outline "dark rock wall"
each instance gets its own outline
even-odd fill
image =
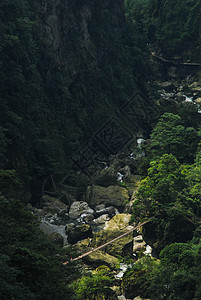
[[[43,1],[35,0],[33,3],[33,8],[37,16],[36,29],[36,34],[40,44],[46,49],[51,51],[54,57],[48,69],[49,74],[56,69],[64,72],[70,82],[75,80],[80,68],[82,68],[84,59],[92,67],[94,72],[98,74],[98,70],[101,60],[104,55],[110,55],[112,47],[114,49],[113,41],[116,41],[118,48],[118,43],[121,43],[122,32],[124,24],[124,10],[123,1],[100,1],[77,1],[66,1],[60,0],[50,1]]]

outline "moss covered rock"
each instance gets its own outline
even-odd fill
[[[68,242],[72,244],[74,244],[81,240],[85,239],[89,237],[92,237],[92,230],[90,225],[86,224],[82,224],[71,229],[73,230],[67,231],[68,237]]]
[[[54,214],[59,213],[62,211],[68,211],[68,206],[62,202],[58,199],[54,197],[52,197],[48,195],[44,195],[41,199],[41,203],[43,207],[43,211],[46,213]]]
[[[135,237],[133,241],[133,253],[138,254],[141,252],[145,251],[146,249],[146,243],[143,239],[141,235],[139,235]]]
[[[107,266],[111,269],[115,269],[115,270],[119,269],[119,260],[115,257],[101,251],[96,251],[85,257],[82,259],[88,264],[94,267],[98,267],[102,265],[106,265]]]
[[[77,201],[73,202],[70,208],[69,213],[69,217],[73,219],[76,219],[80,217],[82,213],[83,214],[88,214],[93,215],[94,211],[95,210],[92,210],[89,206],[87,202],[81,201]]]
[[[201,97],[200,97],[196,99],[195,102],[197,103],[201,103]]]
[[[103,251],[95,251],[82,259],[88,264],[92,266],[97,268],[96,271],[97,271],[103,268],[104,265],[105,269],[106,270],[115,269],[119,269],[119,261],[117,258],[106,253],[104,253],[104,249]],[[82,254],[87,252],[91,250],[92,248],[91,244],[91,240],[92,239],[88,238],[81,241],[80,241],[76,244],[76,248],[78,252]]]
[[[123,208],[124,205],[129,201],[129,197],[128,190],[125,188],[118,186],[112,186],[104,187],[95,185],[93,186],[89,186],[86,193],[85,198],[89,205],[93,207],[100,204],[104,204],[108,206],[111,205],[119,208]]]
[[[129,202],[127,202],[125,206],[124,211],[128,213],[132,213],[133,208],[133,204],[136,199],[136,194],[139,188],[141,181],[141,176],[132,174],[126,179],[126,183],[128,187],[128,192],[130,196],[130,198]]]
[[[107,222],[103,230],[102,230],[95,234],[92,243],[93,247],[97,247],[106,243],[115,238],[128,231],[132,229],[133,227],[129,225],[129,223],[131,215],[129,214],[119,214],[114,216],[111,220]],[[132,255],[133,247],[133,233],[130,233],[122,238],[108,245],[104,248],[104,251],[111,255],[116,256],[123,256],[127,255],[130,256]]]

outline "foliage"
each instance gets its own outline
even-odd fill
[[[170,113],[164,113],[160,118],[158,122],[152,132],[150,142],[150,148],[147,150],[151,152],[151,156],[154,157],[160,156],[165,153],[169,154],[173,154],[180,162],[192,162],[195,155],[196,151],[199,141],[199,137],[197,132],[195,128],[191,127],[187,127],[185,128],[182,124],[182,119],[177,115]]]
[[[141,221],[152,217],[151,221],[143,227],[143,236],[146,242],[152,246],[155,255],[159,257],[160,261],[151,267],[144,261],[136,263],[133,268],[126,273],[123,282],[127,297],[132,298],[139,295],[144,298],[157,299],[199,299],[201,295],[200,284],[199,284],[201,276],[199,268],[200,258],[200,222],[201,212],[200,191],[201,187],[200,150],[198,146],[200,139],[199,131],[200,123],[200,117],[195,106],[191,103],[169,104],[165,103],[164,113],[159,119],[148,140],[143,146],[145,157],[136,158],[135,167],[146,177],[142,180],[133,208],[133,220]],[[151,50],[166,58],[192,62],[201,60],[200,52],[201,48],[200,29],[201,1],[185,0],[187,1],[126,0],[126,13],[131,16],[133,23],[141,28],[141,32]]]
[[[109,268],[103,266],[98,268],[95,274],[93,274],[93,273],[88,276],[84,276],[76,282],[73,285],[77,295],[79,296],[79,299],[89,299],[87,300],[94,299],[116,299],[116,297],[110,287],[113,286],[114,280],[115,280],[113,275]]]
[[[153,248],[154,254],[160,258],[160,262],[151,269],[145,263],[140,266],[140,271],[132,270],[130,275],[131,284],[129,280],[126,276],[128,293],[129,297],[136,296],[134,292],[130,289],[129,283],[132,287],[132,278],[136,276],[134,283],[139,295],[153,299],[199,299],[200,295],[199,281],[201,275],[197,264],[200,258],[200,219],[201,213],[200,190],[200,161],[200,145],[198,146],[200,138],[195,124],[188,119],[188,125],[194,124],[195,127],[185,127],[180,116],[169,113],[165,113],[159,120],[152,132],[150,141],[145,146],[144,150],[147,156],[140,159],[146,163],[150,160],[150,165],[147,171],[147,175],[141,182],[133,208],[133,220],[142,220],[152,217],[151,221],[143,227],[143,236],[147,243]],[[191,162],[191,165],[183,164],[179,162],[187,163]],[[189,154],[195,153],[190,158]],[[193,157],[195,158],[194,164]]]
[[[199,267],[197,264],[200,255],[199,252],[200,247],[195,247],[194,245],[181,243],[175,243],[168,246],[161,252],[160,257],[160,263],[157,270],[151,275],[153,276],[150,282],[150,292],[152,296],[151,298],[164,299],[198,299],[196,295],[199,295],[199,275],[200,277]]]
[[[152,259],[148,256],[144,257],[136,262],[133,267],[128,269],[125,273],[123,277],[122,283],[122,287],[125,294],[126,298],[132,298],[136,297],[140,295],[144,298],[150,297],[150,295],[148,291],[149,290],[150,278],[150,273],[154,272],[157,267],[158,262]]]
[[[200,46],[201,48],[200,31],[201,5],[201,1],[185,0],[186,1],[178,0],[177,1],[171,0],[172,1],[146,0],[142,1],[126,0],[127,6],[133,17],[136,22],[141,22],[144,31],[148,41],[159,53],[166,57],[172,58],[179,55],[185,60],[190,59],[193,61],[200,61]]]
[[[189,186],[190,190],[189,192],[192,198],[193,197],[197,203],[199,203],[201,199],[201,151],[199,146],[195,161],[195,162],[194,166],[193,164],[187,178],[189,182]]]
[[[144,298],[157,299],[187,299],[199,299],[200,295],[200,268],[199,264],[200,260],[200,245],[195,245],[191,243],[173,243],[173,244],[166,246],[160,254],[160,260],[156,261],[149,257],[147,257],[138,262],[130,269],[125,274],[123,280],[123,287],[125,294],[131,298],[139,295]]]
[[[163,208],[173,204],[180,200],[180,195],[181,191],[185,188],[185,177],[183,174],[182,169],[179,163],[175,157],[171,154],[164,154],[161,158],[155,160],[150,163],[150,167],[148,170],[148,176],[142,181],[139,189],[137,195],[137,199],[134,203],[134,213],[135,217],[139,218],[140,216],[146,217],[151,216],[158,211],[163,207]]]
[[[22,0],[1,0],[0,5],[0,188],[0,240],[1,244],[0,273],[1,299],[73,299],[116,298],[110,288],[114,282],[114,278],[104,268],[89,276],[83,276],[73,287],[77,293],[76,297],[69,285],[77,276],[73,266],[69,264],[65,267],[61,264],[64,255],[40,231],[36,220],[22,206],[22,197],[23,187],[14,170],[19,174],[28,189],[39,198],[41,182],[50,174],[72,168],[71,156],[101,126],[112,117],[119,114],[121,108],[139,89],[147,93],[147,81],[151,81],[153,74],[150,67],[149,47],[153,47],[158,53],[170,58],[179,55],[184,60],[200,61],[201,46],[200,33],[201,1],[126,0],[126,19],[123,18],[123,1],[60,1],[57,11],[60,19],[56,40],[63,38],[61,45],[66,45],[57,51],[54,47],[54,36],[52,46],[45,43],[40,35],[52,4],[37,12],[37,6],[40,1]],[[200,279],[201,239],[199,222],[201,214],[201,150],[197,148],[200,138],[197,132],[199,123],[197,114],[192,106],[187,109],[181,105],[176,108],[178,115],[167,113],[160,118],[145,149],[146,157],[141,157],[141,170],[150,164],[146,178],[142,181],[134,206],[133,219],[138,220],[154,216],[151,222],[144,227],[143,235],[153,248],[160,257],[161,262],[157,263],[149,259],[139,262],[125,276],[125,290],[129,290],[131,286],[145,297],[153,299],[201,299]],[[148,132],[154,117],[146,115],[143,130]],[[147,104],[136,99],[136,113],[143,111]],[[134,132],[142,129],[137,122],[137,126],[129,129]],[[88,18],[83,19],[89,4],[90,6]],[[83,40],[82,31],[90,37]]]
[[[46,177],[55,172],[62,172],[72,168],[72,156],[94,133],[99,128],[113,116],[119,113],[120,107],[128,101],[139,88],[146,90],[146,81],[149,77],[150,70],[145,62],[147,54],[146,43],[141,34],[139,26],[135,26],[129,17],[124,20],[123,2],[99,1],[84,0],[80,1],[60,1],[57,9],[59,22],[58,31],[53,38],[54,42],[48,40],[48,34],[45,34],[45,39],[41,38],[42,32],[46,30],[46,19],[55,3],[35,3],[29,0],[3,0],[0,4],[0,75],[1,79],[0,92],[0,168],[15,169],[37,200],[40,194],[40,187]],[[83,24],[83,13],[89,5],[90,16],[86,17],[86,29],[89,35],[89,40],[85,43]],[[54,46],[61,39],[59,51],[55,50]],[[140,108],[146,104],[139,102]],[[133,125],[132,132],[137,129]],[[146,123],[150,122],[149,115]]]
[[[73,270],[71,266],[63,267],[62,262],[63,257],[60,249],[53,245],[45,235],[40,230],[37,220],[27,211],[23,207],[21,201],[17,200],[17,190],[16,186],[19,187],[19,181],[13,171],[5,171],[1,170],[1,175],[0,190],[5,194],[0,196],[0,241],[1,245],[0,274],[1,299],[74,299],[72,291],[68,286],[69,282],[73,276]],[[9,192],[7,187],[10,187]]]
[[[200,174],[198,165],[188,166],[180,165],[177,159],[171,154],[164,154],[162,157],[151,162],[148,171],[148,176],[142,181],[138,191],[136,200],[133,207],[133,220],[154,217],[154,219],[149,224],[144,227],[144,235],[146,240],[154,247],[156,252],[158,253],[168,244],[175,242],[186,242],[192,239],[193,233],[196,227],[197,221],[201,214],[201,205],[199,199]]]
[[[129,187],[127,183],[125,182],[120,182],[119,180],[118,185],[120,186],[127,189],[127,191]]]
[[[14,199],[19,197],[22,196],[22,184],[18,178],[15,170],[4,170],[0,169],[0,190],[3,195],[8,198],[14,197]]]
[[[184,176],[181,169],[180,170],[180,165],[176,158],[171,154],[165,154],[157,160],[152,161],[148,170],[148,175],[142,182],[138,194],[139,199],[146,198],[159,203],[160,204],[168,204],[172,202],[175,202],[178,196],[179,192],[185,187],[185,183]]]

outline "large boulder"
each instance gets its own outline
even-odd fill
[[[63,211],[60,211],[57,215],[56,221],[58,225],[65,225],[69,219],[69,215],[66,210],[61,210]]]
[[[90,225],[88,224],[81,224],[83,225],[75,226],[70,226],[72,227],[67,226],[66,228],[66,232],[68,236],[68,238],[67,238],[69,243],[74,244],[81,240],[88,238],[88,237],[92,237],[92,230]]]
[[[45,214],[43,219],[44,219],[52,225],[66,225],[67,221],[68,223],[69,218],[68,213],[67,214],[66,210],[62,210],[64,211],[61,211],[61,213],[55,214],[49,214],[51,213]]]
[[[92,224],[97,225],[104,224],[111,219],[110,218],[108,215],[109,214],[105,214],[103,215],[102,215],[97,218],[93,220]]]
[[[195,102],[200,104],[201,102],[201,97],[200,97],[196,99]]]
[[[28,210],[41,219],[45,220],[51,224],[56,225],[64,225],[68,222],[69,218],[68,212],[68,208],[66,205],[56,198],[48,196],[46,196],[42,198],[43,204],[43,209],[40,208],[40,209],[34,207],[30,204],[27,205]]]
[[[40,225],[40,229],[47,235],[51,235],[55,233],[58,235],[53,236],[55,240],[56,243],[56,239],[60,245],[66,242],[67,238],[65,231],[65,226],[61,225],[57,226],[52,224],[47,220],[45,218],[41,220]],[[61,236],[63,240],[63,242],[61,242],[61,238],[58,236]],[[57,236],[57,240],[56,238]]]
[[[121,208],[125,205],[125,203],[129,201],[129,195],[127,189],[116,185],[117,186],[110,186],[106,188],[104,187],[94,185],[88,187],[87,190],[85,197],[86,202],[88,202],[90,206],[94,207],[100,204],[111,205],[116,207]]]
[[[126,183],[128,186],[128,192],[130,196],[130,201],[126,203],[124,210],[124,212],[128,213],[132,213],[133,209],[133,202],[134,202],[136,198],[136,194],[138,191],[141,181],[141,176],[132,174],[127,178]]]
[[[127,179],[131,174],[130,166],[126,165],[124,167],[119,170],[119,171],[123,176],[123,177],[126,181]]]
[[[113,166],[105,167],[107,168],[101,170],[94,174],[93,181],[95,185],[99,185],[101,186],[108,187],[110,185],[114,185],[117,181],[117,172],[114,166],[112,165]]]
[[[78,220],[83,223],[91,224],[94,219],[94,215],[92,214],[91,214],[86,213],[82,214]]]
[[[108,214],[104,214],[95,219],[91,222],[92,226],[94,232],[97,232],[103,229],[105,225],[106,222],[110,220],[110,216]]]
[[[95,217],[97,218],[101,216],[101,215],[105,215],[106,213],[111,219],[116,213],[116,211],[114,207],[113,206],[105,207],[107,208],[103,207],[105,208],[102,207],[101,209],[101,206],[102,205],[98,206],[95,208],[100,207],[100,209],[96,209],[95,212]]]
[[[106,253],[103,248],[103,250],[100,250],[92,252],[90,255],[83,257],[83,260],[88,264],[94,267],[98,267],[102,265],[107,265],[109,268],[114,269],[119,269],[119,259]],[[87,238],[76,243],[76,249],[77,249],[79,253],[83,254],[89,251],[94,247],[93,245],[93,241],[91,238]]]
[[[95,207],[95,212],[105,209],[105,204],[100,204]]]
[[[84,257],[83,260],[88,264],[94,267],[99,267],[97,266],[105,265],[112,269],[119,269],[119,260],[115,257],[101,251],[96,251],[94,252],[93,252],[89,255]]]
[[[90,208],[87,202],[81,201],[76,201],[74,202],[73,202],[70,208],[69,213],[69,217],[73,219],[76,219],[80,217],[81,215],[86,214],[90,214],[90,215],[94,213],[94,210]]]
[[[197,93],[201,92],[201,81],[195,81],[188,86],[192,92],[197,92]]]
[[[44,217],[46,213],[45,212],[43,209],[39,209],[33,206],[29,203],[27,204],[27,208],[30,212],[38,217]]]
[[[111,220],[107,222],[103,230],[100,231],[94,234],[94,238],[93,239],[92,244],[95,248],[108,242],[132,229],[134,227],[129,225],[129,223],[131,215],[129,214],[119,214],[114,216]],[[122,256],[126,255],[132,257],[133,251],[133,234],[132,232],[127,235],[116,241],[108,245],[104,248],[104,251],[111,255],[116,256]]]
[[[137,255],[141,252],[145,251],[146,249],[146,243],[143,239],[141,235],[137,235],[139,236],[134,237],[133,244],[133,253]]]
[[[66,223],[65,230],[66,234],[69,234],[69,232],[73,231],[75,228],[76,227],[74,223],[68,223],[67,225]]]
[[[47,213],[54,214],[58,214],[62,211],[63,211],[67,212],[69,207],[58,199],[54,197],[52,197],[48,195],[44,195],[41,199],[41,203],[43,207],[43,211],[44,211],[46,215]]]

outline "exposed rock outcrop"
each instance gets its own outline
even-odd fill
[[[92,230],[90,225],[88,224],[83,224],[78,226],[74,226],[72,225],[71,227],[69,226],[66,227],[66,232],[68,236],[68,241],[69,243],[74,244],[81,240],[86,239],[88,237],[92,237]]]
[[[118,258],[117,258],[113,256],[108,254],[109,253],[104,253],[101,251],[97,251],[93,253],[92,253],[88,256],[86,256],[83,258],[86,263],[93,266],[93,267],[97,267],[102,265],[106,265],[112,269],[118,269],[119,267],[119,262]]]
[[[104,224],[111,219],[109,218],[108,214],[104,214],[102,215],[97,218],[93,220],[93,224],[97,225]]]
[[[77,219],[78,218],[83,214],[88,214],[93,215],[94,211],[94,210],[90,208],[87,202],[81,201],[77,201],[73,202],[70,208],[69,213],[69,217],[73,219]]]
[[[106,188],[105,187],[97,186],[89,186],[87,190],[85,198],[89,205],[93,207],[99,204],[111,205],[116,207],[121,208],[127,203],[129,199],[129,195],[127,189],[119,186],[110,186]]]
[[[116,211],[114,207],[112,206],[107,207],[105,209],[105,207],[98,209],[96,207],[95,213],[95,217],[98,217],[104,214],[107,214],[110,218],[114,216],[116,213]]]
[[[110,166],[98,172],[94,175],[94,180],[93,180],[95,185],[101,185],[99,186],[109,187],[107,186],[112,185],[116,184],[117,180],[117,171],[115,166],[113,165]]]
[[[138,253],[146,250],[146,243],[143,239],[141,235],[134,237],[133,246],[133,253],[137,255]]]
[[[54,197],[48,196],[50,195],[45,195],[41,198],[41,202],[43,207],[43,211],[46,213],[50,213],[55,214],[60,213],[65,211],[66,213],[68,210],[68,206],[62,202],[58,199]]]
[[[119,267],[119,262],[118,258],[115,257],[106,253],[103,248],[103,250],[101,250],[93,252],[89,255],[84,257],[83,260],[88,264],[94,267],[98,267],[102,265],[107,265],[109,268],[114,269],[118,269]],[[91,241],[92,239],[89,238],[81,241],[80,241],[76,244],[76,248],[79,252],[84,253],[91,250],[93,247]]]
[[[110,9],[111,14],[111,18],[108,20],[113,37],[119,40],[122,34],[122,29],[124,18],[123,1],[119,0],[113,1],[101,1],[101,5],[96,1],[72,1],[68,0],[64,1],[58,0],[46,0],[48,1],[33,0],[33,6],[34,10],[38,17],[38,21],[36,25],[38,38],[45,48],[50,49],[56,55],[49,66],[49,73],[54,69],[65,72],[69,82],[76,80],[81,66],[83,62],[83,59],[87,59],[92,69],[96,68],[99,60],[104,53],[110,51],[109,49],[107,32],[99,23],[100,41],[102,47],[97,45],[93,30],[93,21],[97,22],[97,14],[101,8],[102,11]]]
[[[99,232],[94,234],[94,239],[93,237],[92,246],[97,247],[107,242],[128,231],[132,229],[133,227],[129,225],[129,223],[131,215],[127,214],[119,214],[115,216],[111,219],[111,220],[107,222],[103,230],[99,231]],[[133,233],[131,233],[113,243],[105,247],[104,251],[114,256],[119,256],[119,255],[123,256],[125,255],[132,256],[133,250]]]

